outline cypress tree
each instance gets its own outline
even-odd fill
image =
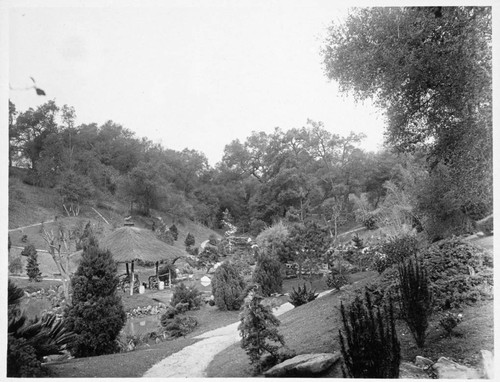
[[[171,224],[173,225],[169,228],[169,230],[171,233],[173,237],[174,241],[177,241],[178,237],[178,229],[175,224]]]
[[[263,296],[269,296],[274,293],[282,293],[282,288],[283,278],[281,270],[281,263],[276,259],[272,257],[266,255],[259,258],[255,269],[253,275],[253,282],[259,285]]]
[[[212,283],[212,293],[214,297],[215,303],[220,310],[239,310],[243,302],[243,293],[245,289],[245,283],[242,276],[239,273],[235,266],[227,262],[225,262],[216,269]]]
[[[111,252],[100,250],[94,237],[86,243],[79,267],[71,281],[73,293],[72,298],[72,304],[66,309],[65,316],[68,328],[77,334],[77,338],[71,345],[71,351],[75,357],[83,357],[114,353],[118,351],[117,337],[126,322],[126,316],[121,299],[117,294],[117,288],[119,281],[117,274],[117,266],[113,259]]]
[[[188,248],[194,245],[195,243],[195,239],[193,235],[189,232],[185,240],[185,244]]]
[[[30,245],[25,247],[21,254],[28,257],[27,261],[26,270],[30,282],[33,281],[39,282],[42,278],[41,273],[37,259],[38,256],[35,247],[32,245]]]

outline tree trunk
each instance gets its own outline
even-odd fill
[[[132,261],[131,264],[131,270],[130,287],[130,294],[132,297],[133,293],[135,281],[134,274],[134,261]]]

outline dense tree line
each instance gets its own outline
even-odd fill
[[[61,107],[50,101],[36,108],[21,112],[9,101],[9,165],[29,168],[29,173],[23,181],[34,185],[58,188],[63,208],[70,214],[78,213],[80,206],[112,193],[129,202],[134,211],[148,215],[152,209],[165,211],[178,220],[185,218],[195,220],[213,228],[220,228],[224,210],[229,212],[240,231],[256,234],[280,220],[301,224],[314,220],[333,236],[341,226],[354,217],[353,209],[376,210],[383,219],[396,210],[403,211],[418,228],[434,232],[442,221],[455,222],[482,218],[492,211],[491,9],[486,7],[385,7],[354,9],[343,23],[331,27],[323,52],[325,75],[339,84],[340,89],[362,99],[372,98],[387,115],[386,149],[376,153],[363,152],[358,145],[364,136],[352,133],[346,137],[335,133],[335,126],[327,128],[319,121],[308,120],[305,127],[283,130],[277,127],[272,133],[254,132],[243,142],[235,140],[226,145],[222,160],[214,167],[209,166],[204,154],[194,150],[175,151],[136,137],[133,132],[114,122],[75,126],[76,110],[66,105]]]
[[[204,154],[193,150],[175,151],[136,137],[133,132],[110,120],[101,126],[94,124],[75,125],[76,110],[67,106],[59,107],[52,100],[36,108],[19,113],[10,102],[10,145],[9,162],[11,166],[26,167],[29,171],[24,180],[30,184],[45,187],[55,187],[61,195],[62,207],[70,214],[77,214],[80,207],[108,194],[117,195],[130,203],[133,209],[146,215],[153,209],[163,210],[180,220],[184,218],[196,220],[214,228],[219,227],[224,211],[228,210],[241,230],[256,232],[280,219],[303,222],[313,217],[327,224],[338,215],[349,210],[349,194],[368,190],[378,200],[384,183],[390,176],[390,169],[396,162],[396,158],[387,152],[376,154],[363,152],[357,146],[363,136],[354,134],[345,137],[329,132],[321,122],[308,121],[307,127],[285,131],[277,128],[273,133],[255,132],[242,143],[236,140],[227,145],[221,162],[211,168]],[[388,159],[391,164],[385,167],[377,165],[378,171],[372,174],[369,167]]]

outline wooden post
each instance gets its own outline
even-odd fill
[[[129,269],[129,265],[127,261],[126,264],[126,273],[128,277],[130,274]]]
[[[134,261],[131,262],[131,267],[130,290],[130,294],[132,297],[133,293],[135,280],[134,277]]]
[[[171,269],[169,266],[169,288],[171,288]]]
[[[159,271],[159,263],[157,260],[156,265],[156,273],[157,285],[159,291],[160,288]]]

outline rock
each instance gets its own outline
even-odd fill
[[[399,378],[402,379],[428,379],[430,378],[427,372],[423,369],[411,363],[407,362],[401,362],[399,370],[400,373]]]
[[[275,366],[264,373],[265,377],[307,377],[320,374],[326,371],[340,359],[340,352],[336,352],[334,353],[304,354],[302,354],[287,360]]]
[[[415,365],[421,368],[427,368],[433,365],[434,363],[433,361],[427,358],[420,356],[416,356],[415,363]]]
[[[494,379],[494,362],[493,355],[490,351],[486,350],[481,350],[481,363],[483,370],[483,374],[484,378],[490,379]]]
[[[434,364],[432,368],[436,373],[438,379],[479,379],[480,377],[479,373],[475,370],[459,364],[445,357],[440,357],[438,361]]]

